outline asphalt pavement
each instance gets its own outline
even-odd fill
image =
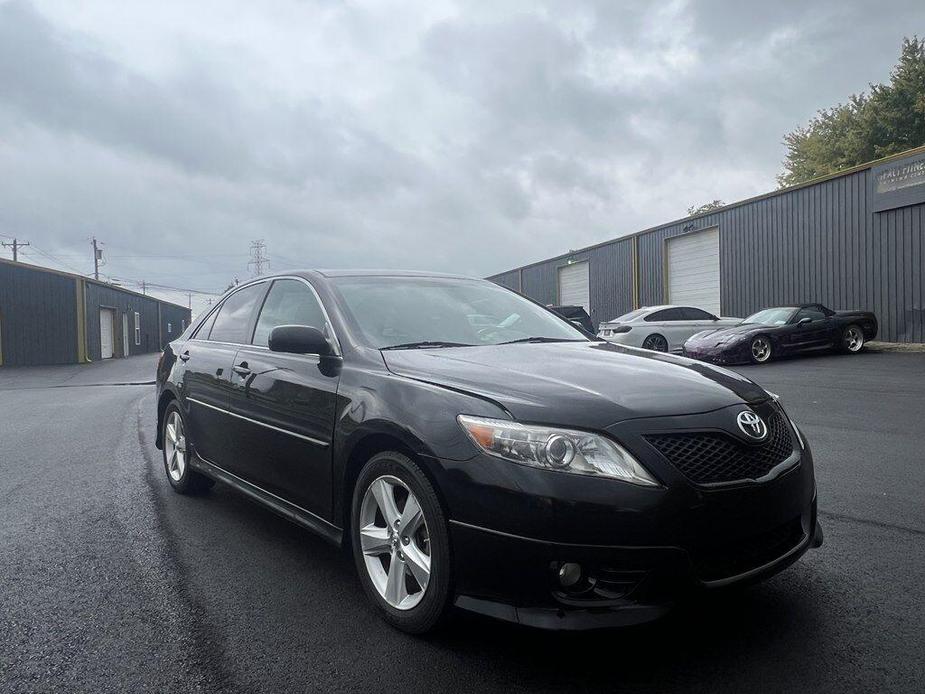
[[[768,582],[682,606],[660,622],[627,629],[576,634],[545,633],[460,614],[440,633],[425,638],[406,636],[382,623],[366,602],[350,561],[342,552],[218,485],[205,497],[187,498],[172,493],[154,444],[154,391],[151,385],[102,385],[151,381],[155,359],[142,357],[83,367],[0,369],[0,692],[228,691],[563,691],[577,690],[682,692],[899,692],[922,691],[925,663],[925,354],[867,353],[856,356],[821,356],[739,369],[779,395],[814,449],[825,545]]]

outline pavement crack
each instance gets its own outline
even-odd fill
[[[925,535],[925,530],[915,528],[903,525],[873,520],[850,515],[827,511],[819,510],[818,515],[824,517],[830,518],[838,520],[877,527],[892,530],[896,530],[920,536]]]
[[[104,383],[93,383],[73,384],[67,383],[44,386],[0,387],[0,391],[27,391],[69,388],[102,387],[139,386],[151,386],[156,384],[155,380],[147,381],[118,382]]]

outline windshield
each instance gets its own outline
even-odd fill
[[[774,308],[762,310],[746,318],[743,322],[747,324],[776,325],[784,325],[788,323],[796,309],[792,307],[784,307],[782,308]]]
[[[371,345],[380,349],[404,346],[465,346],[498,344],[532,338],[549,341],[587,341],[586,337],[566,321],[515,293],[486,281],[447,278],[378,276],[374,277],[342,277],[334,279],[334,285],[355,323]]]

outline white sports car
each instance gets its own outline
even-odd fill
[[[668,305],[639,308],[611,321],[603,322],[599,325],[598,337],[611,342],[665,352],[680,352],[686,340],[696,333],[709,329],[733,326],[741,323],[743,319],[732,317],[719,317],[696,307]]]

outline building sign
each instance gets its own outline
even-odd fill
[[[925,153],[917,156],[873,167],[871,171],[871,190],[872,211],[877,212],[925,202]]]

